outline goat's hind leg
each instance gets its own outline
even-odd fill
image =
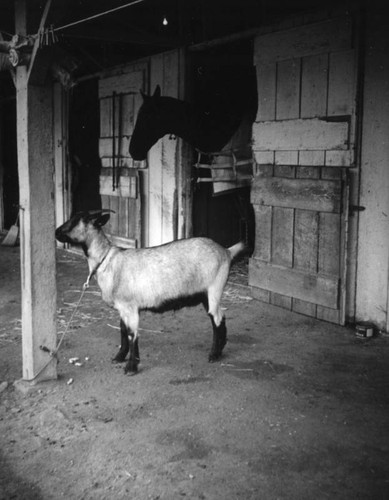
[[[120,348],[116,355],[112,360],[112,362],[117,363],[119,363],[124,362],[130,348],[130,345],[128,337],[127,328],[123,320],[121,318],[120,323],[121,339],[121,343]]]
[[[226,326],[225,317],[223,317],[219,325],[216,324],[214,318],[210,315],[212,323],[213,331],[213,341],[211,350],[208,358],[209,362],[214,362],[221,358],[222,353],[223,349],[227,342],[227,330]]]
[[[227,333],[226,322],[220,307],[220,303],[223,287],[219,285],[208,291],[208,306],[209,308],[208,313],[212,321],[213,333],[213,341],[211,350],[209,356],[209,362],[217,361],[221,357],[223,349],[227,342]]]

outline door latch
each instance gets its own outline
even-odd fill
[[[366,207],[357,205],[350,205],[349,208],[350,213],[353,214],[356,212],[360,212],[364,211]]]

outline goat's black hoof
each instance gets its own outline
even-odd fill
[[[117,363],[121,363],[125,361],[126,355],[127,354],[118,353],[111,361],[116,364]]]
[[[136,375],[138,371],[137,367],[133,367],[131,368],[127,366],[126,366],[124,370],[124,374],[127,375],[131,376]]]
[[[220,360],[220,359],[222,355],[221,353],[210,353],[208,359],[209,362],[212,363],[216,362],[216,361]]]

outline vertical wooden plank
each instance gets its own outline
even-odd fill
[[[294,166],[298,164],[298,151],[275,151],[275,157],[274,176],[279,177],[294,178],[296,174],[296,170]]]
[[[22,302],[21,306],[22,327],[23,379],[27,381],[36,381],[57,378],[57,365],[55,357],[51,357],[39,347],[46,346],[50,351],[56,348],[56,305],[55,224],[53,152],[53,108],[51,84],[39,87],[28,85],[26,66],[17,66],[16,71],[17,122],[17,146],[19,183],[21,282]],[[15,4],[15,32],[23,35],[27,35],[27,9],[25,0],[18,0]]]
[[[266,290],[262,289],[258,287],[253,284],[251,284],[251,296],[255,299],[266,303],[270,303],[270,292]]]
[[[316,304],[304,301],[299,299],[293,298],[292,305],[292,310],[297,313],[312,317],[316,317],[317,313],[317,308]]]
[[[302,65],[301,101],[301,116],[302,118],[326,116],[327,94],[327,88],[328,58],[328,54],[319,54],[321,55],[308,56],[303,58]]]
[[[54,125],[54,159],[55,181],[55,221],[56,227],[64,223],[68,215],[69,215],[66,210],[67,206],[66,199],[67,184],[66,179],[66,135],[67,127],[65,126],[63,113],[64,109],[63,104],[65,98],[63,89],[59,83],[55,83],[53,87],[54,94],[53,99]],[[57,242],[57,246],[64,246],[64,245]]]
[[[320,213],[320,219],[319,250],[318,269],[319,273],[323,273],[338,276],[340,275],[340,218],[339,214],[327,213]]]
[[[322,306],[318,305],[317,308],[317,319],[319,319],[333,323],[340,323],[340,311],[337,309],[332,309]]]
[[[295,213],[294,255],[294,268],[304,270],[311,274],[317,273],[318,253],[318,226],[319,216],[318,212],[297,209]],[[292,310],[298,313],[306,315],[315,318],[317,309],[315,304],[294,298],[292,302]],[[314,173],[319,174],[319,169],[314,167],[298,167],[298,177],[300,168],[310,169],[310,179]]]
[[[260,121],[271,120],[275,118],[276,108],[275,104],[276,102],[276,63],[270,63],[268,64],[261,64],[256,66],[258,97],[258,105],[256,121]]]
[[[110,219],[111,224],[110,225],[110,233],[113,235],[119,235],[119,200],[120,198],[116,196],[111,196],[110,199],[110,209],[114,211],[116,213],[112,213]]]
[[[272,263],[282,265],[288,267],[292,267],[293,261],[293,228],[294,210],[290,208],[273,207],[272,236],[272,252],[271,259]]]
[[[324,167],[322,168],[321,169],[321,178],[327,180],[340,180],[342,177],[342,173],[341,168],[333,167]]]
[[[138,216],[137,211],[137,199],[127,198],[127,202],[128,218],[128,233],[130,238],[133,239],[138,239],[137,226],[137,220]]]
[[[135,117],[134,102],[135,98],[134,94],[123,94],[121,98],[122,106],[122,136],[131,136],[133,131],[135,121]]]
[[[177,206],[176,162],[178,143],[180,139],[171,139],[166,135],[162,140],[162,155],[161,159],[162,169],[162,200],[162,238],[161,243],[172,241],[177,233],[177,214],[176,210]],[[178,97],[179,91],[179,51],[166,52],[163,57],[163,91],[166,96]]]
[[[129,218],[128,209],[128,198],[123,198],[119,197],[119,223],[118,234],[123,237],[129,237],[128,230],[128,216]]]
[[[148,154],[149,182],[149,212],[148,225],[149,245],[154,246],[162,243],[162,219],[163,211],[162,207],[163,201],[162,193],[163,189],[162,178],[162,165],[161,161],[162,155],[162,140],[159,140],[150,150]],[[158,83],[163,89],[163,56],[159,54],[152,57],[150,61],[150,89],[152,93]]]
[[[277,64],[277,82],[276,105],[276,120],[299,118],[300,91],[300,59],[289,59],[291,60],[282,61]]]
[[[101,195],[101,201],[102,209],[110,209],[110,197],[107,195]],[[111,222],[110,219],[106,225],[105,224],[104,230],[109,234],[111,234]]]
[[[265,261],[269,262],[271,258],[271,237],[272,215],[272,207],[268,206],[260,205],[253,205],[255,216],[255,225],[256,229],[255,234],[255,250],[254,257]]]
[[[100,104],[100,137],[112,137],[112,98],[104,97],[99,100]]]
[[[4,231],[4,165],[3,161],[4,151],[4,141],[1,140],[3,136],[4,120],[3,116],[0,116],[0,231]],[[1,34],[0,39],[1,41]]]
[[[270,303],[273,305],[289,310],[291,310],[292,306],[292,298],[290,297],[284,296],[284,295],[272,292],[270,295]]]
[[[321,214],[321,220],[320,249],[319,253],[320,269],[324,272],[330,274],[338,274],[339,278],[345,280],[346,277],[342,270],[345,263],[343,257],[345,251],[341,246],[341,242],[346,237],[341,229],[341,219],[342,215],[334,214]],[[344,319],[340,316],[344,313],[342,304],[339,304],[340,309],[336,310],[321,306],[317,306],[317,318],[334,323],[343,323]],[[338,179],[342,178],[342,172],[340,168],[323,168],[321,177],[324,179]],[[328,253],[328,247],[332,247],[332,253]],[[342,293],[345,293],[344,288]],[[341,295],[341,290],[338,291]],[[347,203],[349,201],[343,200]]]
[[[296,170],[296,178],[303,178],[320,179],[320,166],[324,165],[325,151],[299,151],[299,166]]]
[[[294,252],[294,258],[293,267],[311,273],[316,273],[318,264],[318,231],[319,213],[313,211],[296,209],[295,214]]]
[[[354,50],[335,52],[330,55],[328,93],[328,116],[341,115],[352,115],[354,106],[355,86],[354,80],[355,78],[355,54]]]

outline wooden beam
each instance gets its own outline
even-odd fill
[[[347,150],[349,147],[349,125],[348,121],[333,122],[315,118],[311,119],[297,119],[273,121],[264,121],[253,123],[253,150],[258,151],[281,150],[285,151],[306,150]]]
[[[340,202],[341,182],[334,180],[302,179],[292,179],[272,177],[255,177],[253,183],[251,197],[251,202],[255,205],[264,205],[289,208],[293,208],[313,211],[340,213]]]
[[[249,285],[277,293],[334,309],[338,309],[339,295],[339,278],[335,276],[310,273],[300,271],[282,266],[270,265],[253,257],[249,262]]]
[[[255,40],[255,47],[254,52],[256,65],[265,63],[291,59],[348,49],[351,48],[352,39],[351,35],[352,31],[352,22],[348,16],[339,18],[297,27],[286,30],[260,35]]]
[[[52,351],[56,348],[56,292],[54,220],[53,146],[52,129],[52,87],[33,87],[28,85],[28,74],[25,65],[16,68],[17,100],[17,137],[20,215],[21,288],[22,296],[22,339],[23,361],[23,379],[29,381],[37,381],[56,378],[56,360],[42,350],[41,345]],[[27,16],[25,0],[17,0],[16,5],[16,31],[21,34],[26,34]]]

